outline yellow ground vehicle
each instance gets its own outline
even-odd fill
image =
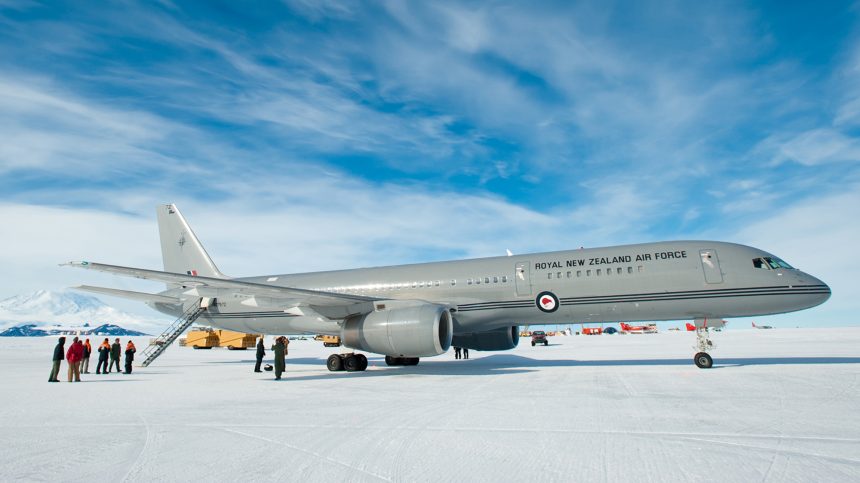
[[[184,343],[180,339],[180,345],[189,346],[193,347],[195,349],[210,349],[219,345],[219,338],[217,332],[211,328],[201,327],[196,327],[189,331],[184,339]]]
[[[325,335],[316,335],[314,338],[315,341],[322,341],[325,347],[337,347],[341,346],[341,340],[339,336]]]
[[[206,327],[196,327],[187,333],[186,337],[179,340],[180,346],[190,346],[196,349],[210,349],[214,347],[225,347],[231,350],[243,350],[255,346],[259,334],[249,334],[225,330],[218,330]]]
[[[217,330],[219,341],[219,347],[226,347],[230,350],[243,350],[254,347],[259,336],[259,334],[249,334],[225,330]]]

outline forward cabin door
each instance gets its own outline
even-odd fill
[[[704,250],[700,250],[700,256],[705,279],[707,283],[712,284],[722,283],[723,279],[718,257],[716,251],[713,249],[706,249]]]
[[[515,279],[517,295],[522,296],[531,295],[532,292],[530,274],[530,262],[527,261],[523,262],[518,262],[515,267],[515,272],[514,279]]]

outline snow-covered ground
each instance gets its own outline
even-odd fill
[[[451,353],[423,360],[417,367],[388,367],[376,356],[365,373],[329,373],[323,364],[333,350],[311,340],[291,342],[285,379],[275,382],[272,373],[253,374],[253,351],[199,351],[173,346],[148,369],[135,368],[134,374],[85,375],[81,384],[47,384],[53,338],[17,338],[0,340],[0,364],[4,368],[0,400],[0,480],[118,481],[122,480],[293,481],[860,481],[860,329],[811,329],[737,330],[715,334],[715,369],[699,370],[691,362],[694,335],[684,332],[638,335],[553,337],[549,347],[533,347],[524,339],[516,350],[502,353],[472,352],[472,360],[456,361]],[[139,338],[136,345],[142,350],[149,338]]]

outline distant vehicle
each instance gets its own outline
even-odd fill
[[[657,328],[656,324],[650,324],[638,326],[633,326],[623,322],[620,323],[622,332],[633,333],[657,333]]]
[[[603,333],[603,329],[599,327],[584,327],[582,330],[582,334],[585,335],[599,335]]]
[[[758,329],[773,329],[773,327],[768,325],[764,325],[758,326],[753,322],[752,323],[752,327]]]
[[[337,347],[341,346],[342,342],[340,336],[328,335],[321,335],[314,336],[314,340],[321,341],[325,347]]]
[[[531,336],[532,340],[531,341],[531,345],[534,346],[541,343],[545,346],[549,345],[548,344],[548,340],[545,331],[533,331]]]

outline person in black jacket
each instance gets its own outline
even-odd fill
[[[121,350],[120,339],[116,338],[114,343],[111,345],[110,356],[110,362],[107,373],[109,373],[116,363],[116,371],[121,372],[119,363],[121,355]]]
[[[264,342],[264,337],[260,336],[259,340],[256,347],[256,362],[254,372],[261,373],[261,364],[263,359],[265,355]]]
[[[99,355],[97,367],[97,374],[104,373],[108,373],[108,358],[110,354],[111,350],[111,346],[108,338],[105,338],[102,344],[99,346],[98,351]]]
[[[59,337],[58,343],[55,347],[52,360],[52,370],[49,377],[49,382],[60,382],[57,378],[60,369],[61,363],[64,359],[64,355],[65,351],[64,349],[65,337]]]

